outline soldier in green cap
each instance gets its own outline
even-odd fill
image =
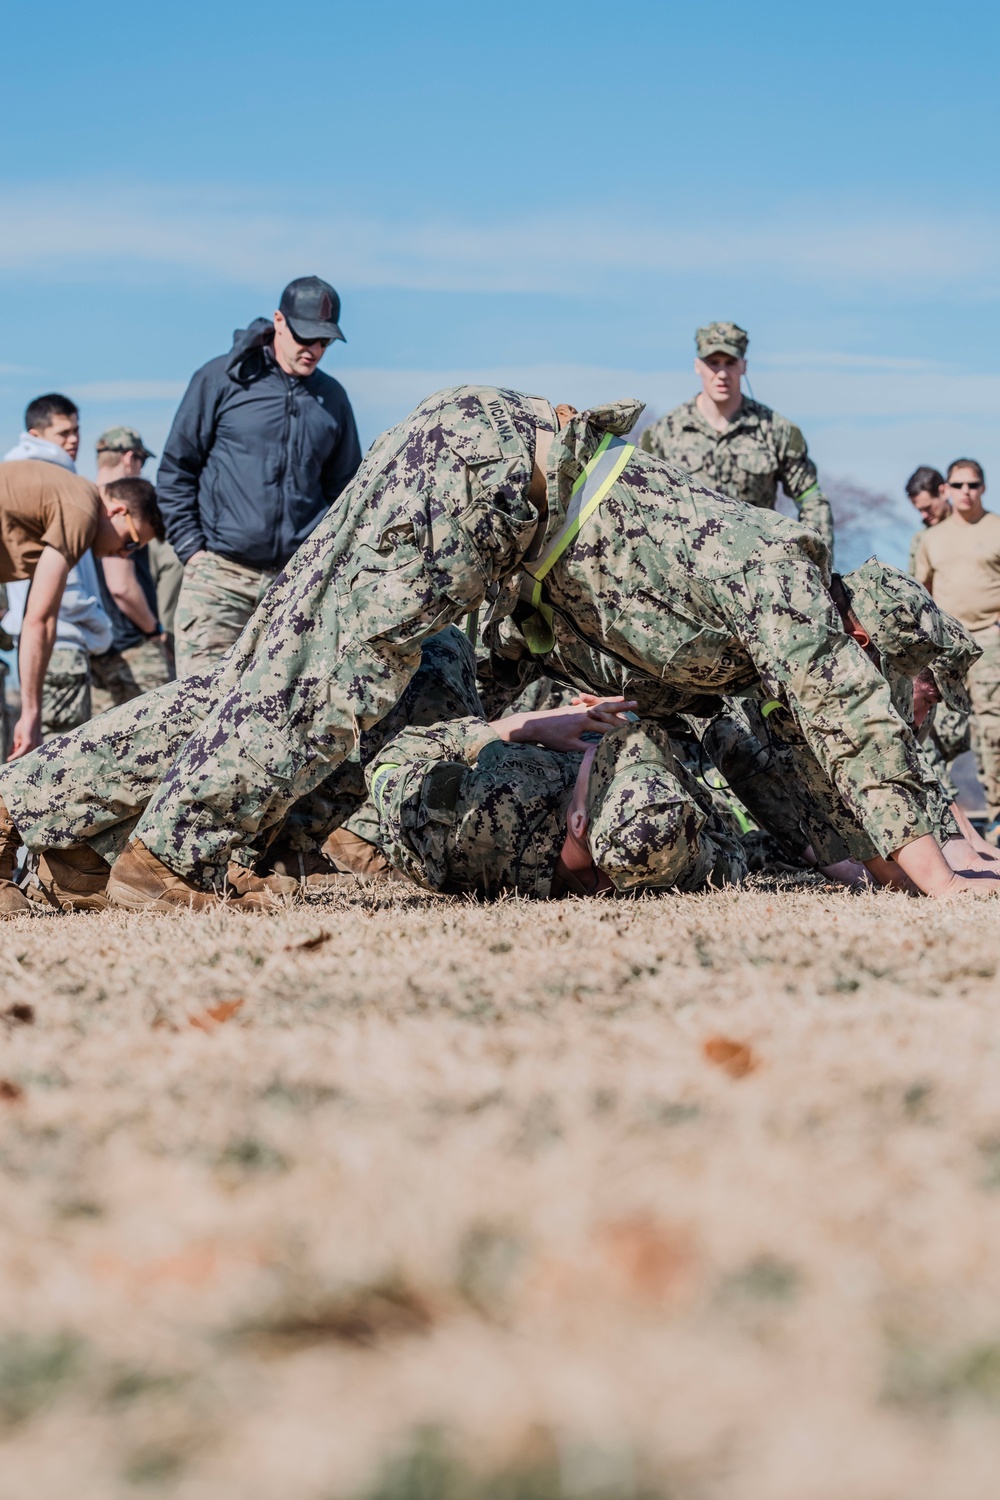
[[[94,681],[94,713],[99,713],[167,683],[174,675],[170,635],[172,615],[184,568],[165,537],[139,549],[130,559],[112,559],[101,568],[103,603],[113,625],[113,640],[109,650],[90,659]],[[106,484],[119,480],[137,481],[148,458],[155,457],[136,429],[120,425],[104,430],[95,443],[99,483]]]
[[[779,481],[798,509],[800,521],[819,534],[833,555],[833,521],[829,502],[819,487],[815,467],[800,429],[770,408],[743,395],[740,381],[746,369],[747,333],[732,322],[716,322],[697,330],[695,370],[702,380],[702,392],[645,429],[641,441],[644,449],[691,476],[696,482],[757,507],[774,509]]]

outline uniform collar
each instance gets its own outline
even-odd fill
[[[692,399],[681,408],[686,413],[682,425],[687,428],[696,430],[714,438],[728,437],[736,432],[756,428],[759,424],[759,412],[757,403],[744,396],[742,405],[724,430],[718,431],[707,422],[697,405],[697,397]]]

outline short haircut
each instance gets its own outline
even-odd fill
[[[157,500],[155,487],[148,481],[138,477],[116,479],[106,486],[105,493],[111,500],[124,504],[133,520],[144,523],[152,529],[157,540],[164,541],[166,537],[164,524]]]
[[[976,473],[980,482],[985,486],[985,474],[981,465],[974,459],[963,457],[955,460],[949,465],[947,473],[948,481],[950,482],[952,475],[956,469],[963,468],[970,468]]]
[[[945,480],[943,475],[937,469],[930,466],[920,466],[913,473],[906,482],[905,491],[909,499],[913,501],[919,493],[926,492],[936,498]]]
[[[25,430],[43,430],[51,425],[52,419],[57,416],[69,417],[80,415],[77,406],[68,398],[58,393],[50,393],[33,399],[26,408],[24,419]]]
[[[121,450],[97,449],[96,454],[98,470],[114,467],[125,457],[126,453],[135,450]]]

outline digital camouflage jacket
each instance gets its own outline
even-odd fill
[[[764,404],[745,398],[742,406],[722,433],[713,429],[701,414],[694,399],[673,410],[642,433],[641,447],[707,487],[759,508],[774,509],[779,481],[798,509],[800,522],[818,533],[833,554],[833,521],[829,503],[819,487],[816,468],[808,453],[806,442],[799,428]]]

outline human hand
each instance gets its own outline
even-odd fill
[[[966,874],[954,873],[948,887],[935,893],[938,899],[950,900],[962,897],[992,898],[1000,895],[1000,876],[985,871]]]
[[[186,561],[185,567],[198,560],[207,556],[208,552],[207,549],[202,548],[190,555]]]
[[[965,838],[956,837],[946,841],[942,846],[946,861],[951,869],[957,873],[974,877],[983,874],[1000,878],[1000,865],[997,861],[995,849],[984,854]]]
[[[635,711],[636,701],[617,698],[600,698],[587,694],[580,696],[582,700],[555,709],[511,715],[492,724],[493,729],[508,743],[534,743],[555,751],[585,751],[592,742],[583,739],[582,734],[602,734],[620,727],[628,721],[622,716],[628,711]]]
[[[37,748],[42,742],[40,717],[27,717],[22,715],[14,726],[12,747],[8,755],[8,761],[12,761],[20,758]]]

